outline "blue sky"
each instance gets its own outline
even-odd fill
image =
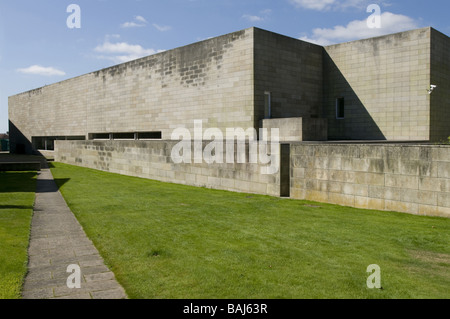
[[[415,0],[402,1],[394,0],[282,0],[275,1],[259,0],[72,0],[0,0],[0,133],[8,131],[8,96],[40,87],[141,57],[254,26],[296,38],[326,45],[430,26],[445,34],[450,35],[450,0],[435,0],[431,1]],[[378,4],[381,10],[381,28],[368,28],[367,20],[371,14],[366,11],[369,4]],[[66,21],[73,12],[66,12],[70,4],[77,4],[81,10],[80,18],[81,28],[69,28]]]

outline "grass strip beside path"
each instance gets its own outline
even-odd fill
[[[23,282],[25,276],[27,272],[27,266],[28,258],[27,251],[29,240],[31,223],[36,186],[36,172],[0,172],[0,299],[20,299]]]
[[[252,299],[371,298],[450,298],[450,274],[450,223],[449,219],[415,216],[406,214],[365,210],[294,200],[205,189],[158,182],[56,163],[51,170],[57,180],[69,179],[61,188],[62,194],[86,231],[131,298],[147,299],[186,299],[223,298]],[[382,289],[367,289],[367,267],[373,264],[380,265]]]

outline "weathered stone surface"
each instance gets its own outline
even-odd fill
[[[101,151],[93,151],[93,146],[101,143],[90,141],[56,141],[56,160],[65,163],[117,173],[168,182],[234,191],[254,193],[276,196],[280,196],[280,162],[270,161],[278,170],[273,174],[265,174],[263,169],[269,165],[262,164],[259,156],[257,163],[249,163],[247,153],[246,163],[223,163],[215,163],[209,164],[205,162],[188,164],[177,164],[172,161],[171,156],[172,149],[179,142],[171,141],[113,141],[101,142],[103,146],[110,149],[111,156],[108,161],[108,168],[100,158]],[[162,163],[149,155],[156,152],[169,160]],[[232,157],[236,159],[239,149],[235,146]],[[80,248],[73,253],[80,254],[89,253],[88,251],[84,252]],[[83,157],[83,163],[76,163],[76,157]],[[138,171],[133,168],[138,165],[142,168]],[[209,143],[203,142],[203,150]],[[279,144],[275,153],[279,155]],[[223,155],[226,162],[226,149]],[[135,154],[131,159],[130,153]],[[120,164],[127,161],[127,165]],[[139,149],[139,154],[135,151]]]
[[[450,105],[448,99],[448,88],[450,84],[450,60],[448,54],[450,39],[445,35],[431,28],[420,29],[369,39],[328,46],[325,47],[324,60],[324,117],[328,118],[329,137],[335,139],[386,140],[398,140],[427,141],[446,140],[450,133],[448,122],[450,115]],[[336,111],[336,98],[345,98],[345,119],[337,119]],[[419,154],[416,149],[408,148],[409,152],[403,155],[411,160],[418,160]],[[443,88],[439,93],[436,89],[431,96],[427,92],[431,83]]]
[[[435,145],[410,146],[382,144],[371,145],[299,144],[292,144],[291,149],[291,162],[293,166],[291,178],[291,197],[299,199],[315,200],[336,204],[361,208],[395,211],[431,216],[450,217],[450,157],[445,157],[450,147]],[[330,154],[326,161],[321,157],[303,156],[312,152],[319,154]],[[371,146],[375,148],[370,151]]]

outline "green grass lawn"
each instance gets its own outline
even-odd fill
[[[21,296],[21,289],[23,284],[24,276],[26,275],[28,258],[27,251],[29,241],[31,221],[33,212],[33,206],[35,197],[36,181],[36,172],[0,172],[0,299],[19,299]]]
[[[56,179],[71,179],[61,187],[62,193],[87,233],[126,290],[130,298],[188,299],[219,298],[257,299],[362,298],[450,298],[450,221],[446,219],[415,216],[406,214],[363,210],[331,205],[183,186],[124,176],[55,163],[52,171]],[[365,271],[371,263],[381,266],[382,289],[368,289],[366,284],[369,274]]]

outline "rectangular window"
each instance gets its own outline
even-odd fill
[[[62,138],[63,140],[74,141],[81,141],[86,140],[86,137],[84,136],[69,136]]]
[[[48,138],[46,139],[45,140],[46,146],[45,150],[52,151],[54,151],[55,150],[54,145],[54,141],[57,139],[53,138]]]
[[[138,133],[138,139],[141,140],[161,140],[162,138],[162,132],[140,132],[142,133]]]
[[[33,146],[36,150],[49,151],[54,151],[55,149],[55,143],[53,143],[57,140],[86,140],[85,136],[60,136],[58,137],[32,137],[32,142]]]
[[[345,99],[343,98],[337,98],[336,101],[336,118],[339,119],[345,119]]]
[[[108,133],[93,133],[95,134],[91,134],[91,139],[96,140],[110,140],[110,134]]]
[[[135,133],[113,133],[113,139],[116,140],[135,140]]]
[[[35,149],[38,150],[46,150],[45,138],[37,137],[33,137],[32,139],[32,143]]]
[[[265,119],[271,119],[272,117],[272,101],[271,92],[265,92],[265,116],[264,114]]]

